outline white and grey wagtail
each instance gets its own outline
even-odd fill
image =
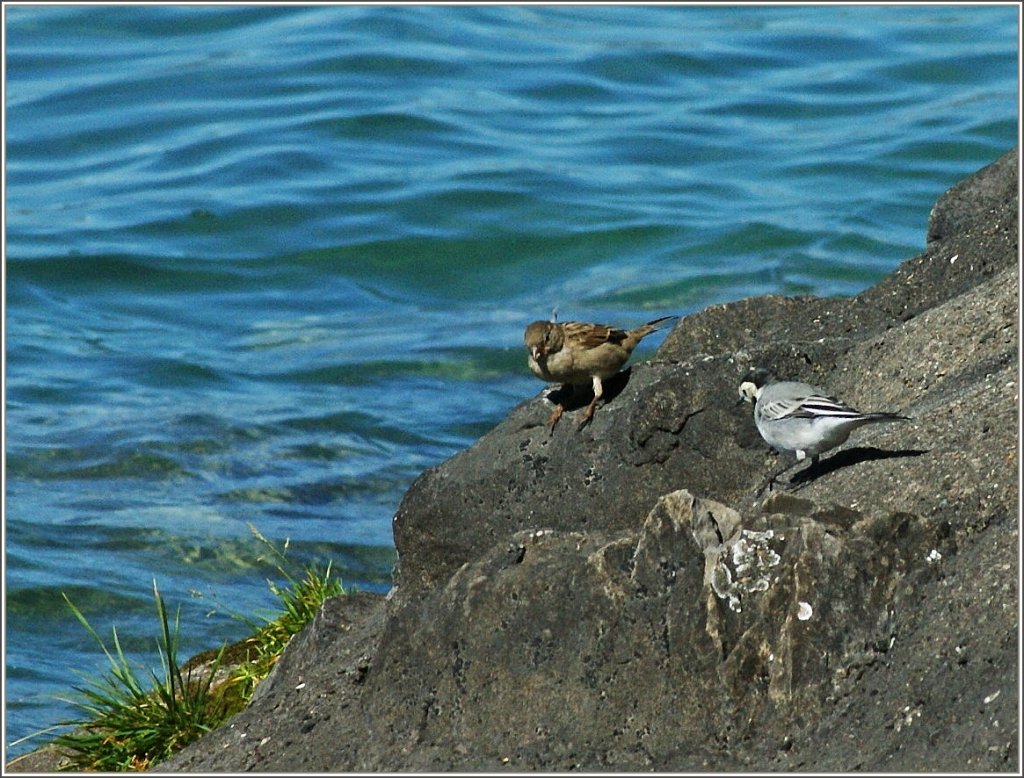
[[[748,373],[739,385],[739,393],[742,400],[754,403],[754,422],[763,439],[772,447],[781,452],[795,452],[796,460],[771,475],[758,489],[758,493],[788,470],[808,457],[812,460],[808,470],[816,465],[821,454],[843,444],[855,429],[871,423],[910,420],[907,416],[886,412],[861,412],[813,385],[791,381],[777,381],[769,371],[759,368]]]

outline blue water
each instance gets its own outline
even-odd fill
[[[59,696],[78,680],[71,670],[103,671],[103,656],[61,600],[65,592],[105,637],[113,625],[136,661],[155,666],[153,581],[182,616],[183,656],[249,632],[231,613],[264,613],[274,605],[265,579],[280,580],[248,528],[250,523],[301,564],[331,561],[348,585],[386,592],[395,558],[389,520],[416,474],[467,446],[543,387],[526,371],[521,330],[557,306],[561,317],[630,324],[761,293],[847,295],[867,287],[922,249],[929,210],[942,191],[1008,150],[1018,138],[1016,7],[6,7],[6,735],[9,758],[40,743],[22,739],[76,713]]]

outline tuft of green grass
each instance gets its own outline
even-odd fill
[[[248,703],[257,684],[269,674],[292,637],[314,618],[325,600],[346,593],[340,580],[334,576],[330,562],[322,569],[311,567],[304,570],[301,579],[294,576],[284,553],[250,524],[250,531],[268,550],[277,570],[289,585],[282,587],[269,580],[267,585],[281,603],[282,610],[276,618],[269,620],[246,641],[247,654],[246,661],[239,664],[230,681],[237,684],[240,697]]]
[[[106,771],[143,770],[183,747],[222,722],[225,717],[224,705],[211,688],[215,671],[197,679],[179,669],[177,658],[180,609],[176,612],[172,629],[166,606],[154,579],[153,588],[160,629],[158,648],[162,669],[162,677],[147,668],[150,683],[146,684],[126,658],[114,627],[112,653],[84,616],[64,594],[65,600],[74,615],[101,647],[110,664],[109,672],[97,679],[84,678],[85,685],[73,687],[80,697],[66,700],[90,715],[88,719],[66,723],[78,726],[75,731],[57,736],[54,744],[69,754],[68,769]],[[220,654],[214,660],[215,667],[219,666]]]
[[[111,772],[148,769],[227,720],[247,705],[257,685],[268,676],[291,638],[315,617],[325,599],[346,593],[340,580],[333,575],[330,563],[324,569],[308,568],[296,574],[282,551],[250,525],[251,532],[270,552],[276,567],[287,583],[284,587],[268,580],[268,585],[281,604],[281,611],[256,628],[253,635],[235,644],[195,656],[181,668],[177,658],[180,606],[172,623],[154,579],[153,588],[160,628],[157,644],[161,662],[160,675],[148,668],[142,678],[125,657],[114,627],[112,652],[65,593],[64,600],[88,633],[99,643],[111,667],[99,679],[82,676],[85,684],[73,687],[78,696],[66,700],[84,713],[82,718],[61,723],[74,728],[53,741],[66,757],[61,769]]]

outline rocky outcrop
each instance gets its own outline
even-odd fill
[[[422,475],[406,494],[393,523],[399,563],[388,600],[365,595],[329,601],[316,621],[296,639],[251,705],[233,721],[160,766],[159,770],[611,770],[1018,771],[1018,377],[1017,152],[1013,151],[941,197],[930,218],[928,248],[876,286],[852,298],[757,298],[709,308],[678,323],[653,359],[606,383],[607,403],[582,430],[567,415],[551,433],[545,425],[551,407],[541,395],[522,404],[474,446]],[[735,393],[741,375],[755,364],[829,388],[861,408],[902,411],[915,421],[862,430],[842,449],[824,458],[819,475],[796,490],[756,498],[752,491],[775,462]]]

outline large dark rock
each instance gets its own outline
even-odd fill
[[[851,299],[759,298],[713,307],[680,321],[656,356],[610,383],[610,400],[582,430],[568,413],[551,434],[544,424],[551,407],[541,395],[522,404],[474,446],[422,475],[408,492],[393,522],[399,563],[390,597],[333,600],[287,652],[256,700],[236,719],[158,767],[162,770],[673,770],[1018,771],[1018,443],[1017,154],[1014,150],[943,196],[932,213],[928,248],[873,288]],[[863,429],[799,490],[756,499],[752,491],[776,461],[755,431],[748,406],[735,406],[738,379],[754,364],[825,386],[864,409],[902,410],[913,422]]]

